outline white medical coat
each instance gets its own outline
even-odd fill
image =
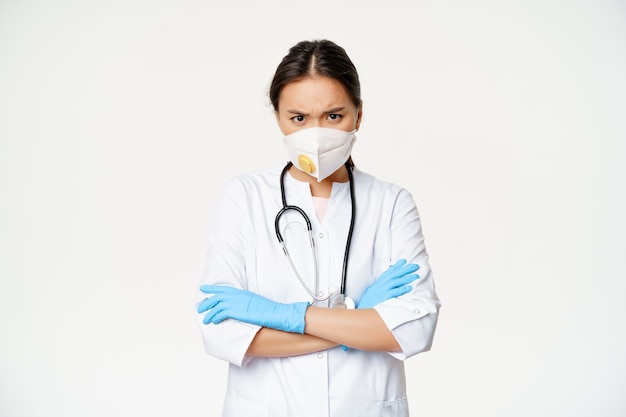
[[[277,416],[282,417],[360,416],[408,416],[404,367],[404,359],[430,349],[435,331],[440,303],[435,291],[418,212],[411,195],[405,189],[354,169],[354,181],[356,216],[349,258],[346,286],[347,294],[358,301],[365,289],[394,262],[402,258],[420,265],[413,291],[398,298],[388,300],[375,307],[401,346],[402,352],[373,352],[351,349],[344,351],[339,347],[316,353],[282,358],[247,357],[246,352],[259,327],[229,319],[217,325],[202,323],[203,314],[196,314],[207,353],[230,363],[227,390],[223,411],[223,417]],[[274,226],[275,216],[282,206],[280,187],[281,167],[270,170],[240,175],[225,184],[209,233],[207,261],[200,284],[226,285],[249,290],[278,302],[312,301],[295,276],[277,239]],[[318,293],[339,292],[344,253],[350,220],[350,200],[349,183],[334,183],[324,223],[317,221],[308,183],[299,182],[286,173],[284,180],[287,204],[300,206],[308,215],[313,228],[318,266]],[[304,220],[295,211],[287,211],[280,222],[280,229],[296,268],[313,289],[313,262]],[[313,303],[318,306],[329,306],[327,301]],[[198,303],[206,295],[198,292]]]

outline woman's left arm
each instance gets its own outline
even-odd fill
[[[391,259],[405,258],[409,262],[419,265],[419,279],[415,281],[413,288],[410,292],[396,298],[390,298],[374,306],[375,309],[401,347],[401,352],[389,352],[398,359],[404,360],[418,353],[428,351],[432,344],[441,304],[436,292],[418,210],[410,193],[403,188],[396,194],[391,221]]]
[[[390,261],[401,259],[419,265],[418,276],[411,284],[410,291],[392,294],[386,286],[377,284],[385,282],[381,275],[359,300],[357,310],[344,310],[309,307],[306,312],[304,332],[342,345],[364,350],[386,351],[401,360],[430,349],[436,327],[439,309],[441,304],[436,294],[432,274],[424,241],[419,213],[410,193],[403,189],[396,193],[390,220],[391,242]],[[373,289],[374,297],[367,292]],[[407,287],[397,286],[400,290]],[[397,264],[388,271],[393,271]]]

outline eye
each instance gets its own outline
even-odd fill
[[[305,116],[303,115],[297,115],[293,117],[292,116],[291,120],[299,124],[304,122],[305,120]]]
[[[328,116],[328,120],[335,121],[340,121],[342,117],[342,115],[338,114],[329,114]]]

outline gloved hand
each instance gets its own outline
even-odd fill
[[[420,268],[417,264],[407,264],[406,259],[400,259],[379,276],[366,290],[357,304],[357,309],[371,308],[380,303],[389,299],[398,297],[411,291],[412,287],[409,284],[419,278],[418,274],[411,274]],[[341,347],[346,352],[350,349],[343,344]]]
[[[233,319],[252,324],[284,331],[303,334],[305,325],[304,316],[309,302],[298,302],[289,304],[277,303],[252,292],[227,286],[209,285],[203,285],[199,289],[205,293],[214,295],[203,300],[197,308],[198,313],[207,312],[203,320],[204,324],[212,323],[217,324],[226,319]]]
[[[411,291],[412,287],[409,284],[419,278],[418,274],[412,274],[420,268],[417,264],[407,264],[406,259],[401,259],[380,275],[365,291],[357,305],[357,309],[371,308],[380,303],[389,299],[398,297]]]

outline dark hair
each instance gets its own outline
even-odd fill
[[[288,84],[310,76],[323,76],[338,81],[346,90],[358,109],[361,105],[360,84],[357,70],[344,49],[333,42],[328,40],[316,40],[314,41],[301,41],[292,47],[277,68],[269,90],[269,97],[274,110],[278,112],[278,107],[280,96],[284,87]]]

